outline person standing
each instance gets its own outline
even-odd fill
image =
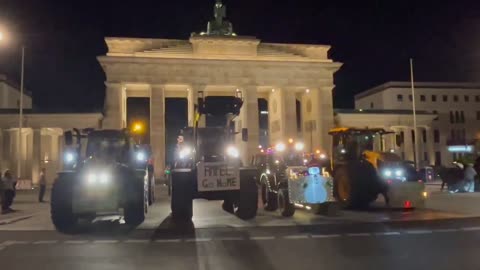
[[[2,206],[2,213],[9,213],[15,211],[11,209],[15,195],[15,189],[14,184],[15,186],[15,181],[12,174],[10,170],[6,170],[2,179],[4,190],[4,198]]]
[[[40,188],[39,191],[39,195],[38,199],[40,203],[44,202],[44,200],[43,199],[45,194],[47,182],[46,181],[46,168],[42,168],[40,173],[39,184]]]

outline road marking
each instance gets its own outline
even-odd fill
[[[409,234],[430,234],[434,232],[430,230],[429,230],[409,230],[404,233]]]
[[[399,232],[378,232],[380,233],[375,233],[375,235],[382,236],[388,236],[394,235],[398,235],[402,234]]]
[[[55,244],[59,242],[56,240],[40,240],[42,241],[37,241],[33,242],[34,245],[49,244]]]
[[[290,239],[294,240],[299,239],[307,239],[310,237],[307,235],[289,235],[282,237],[285,239]]]
[[[221,241],[237,241],[244,240],[244,238],[240,237],[219,237],[221,238],[217,238],[214,240]]]
[[[254,236],[250,237],[250,240],[258,241],[269,240],[273,240],[276,238],[273,236]]]
[[[316,235],[311,235],[312,238],[337,238],[342,236],[339,234],[314,234]]]
[[[120,242],[117,240],[94,240],[93,243],[96,244],[114,244]]]
[[[181,239],[162,239],[158,240],[155,240],[156,243],[177,243],[181,242]]]
[[[432,231],[436,233],[441,233],[454,232],[458,232],[458,229],[437,229],[435,230]]]
[[[185,239],[185,242],[207,242],[213,240],[210,238],[188,238],[190,239]]]
[[[480,227],[465,227],[461,229],[464,231],[476,231],[480,230]]]
[[[4,242],[0,245],[7,246],[19,244],[21,245],[24,244],[28,244],[31,242],[25,241],[6,241]]]
[[[124,243],[139,244],[148,244],[149,242],[149,240],[133,239],[127,239],[129,240],[125,240]]]
[[[369,233],[350,233],[346,234],[347,236],[352,237],[360,237],[371,236],[371,234]]]
[[[67,240],[63,242],[66,244],[86,244],[89,242],[86,240]]]

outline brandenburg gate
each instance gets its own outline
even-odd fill
[[[334,126],[333,106],[332,104],[333,74],[342,66],[327,57],[330,46],[322,45],[266,43],[254,37],[235,35],[232,24],[225,20],[226,9],[220,0],[216,0],[214,19],[208,23],[207,31],[191,35],[189,40],[131,38],[109,37],[105,39],[108,49],[108,54],[98,57],[106,75],[105,119],[102,127],[106,129],[126,128],[127,97],[148,97],[150,101],[150,141],[155,154],[156,172],[162,172],[165,165],[165,99],[171,97],[188,99],[188,118],[189,124],[193,123],[194,105],[200,92],[205,96],[232,96],[240,92],[244,100],[244,105],[240,116],[236,121],[236,129],[248,128],[249,140],[242,148],[242,157],[245,163],[258,150],[259,140],[259,120],[258,99],[268,100],[269,122],[269,136],[271,144],[290,138],[303,140],[307,149],[318,149],[326,153],[330,152],[330,138],[327,131]],[[300,112],[296,109],[299,102]]]

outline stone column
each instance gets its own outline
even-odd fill
[[[164,171],[165,163],[165,104],[164,85],[152,85],[150,95],[150,141],[154,156],[155,176],[158,178],[162,176]]]
[[[414,147],[412,135],[412,129],[408,127],[406,127],[403,129],[404,135],[404,147],[405,159],[407,160],[414,161]]]
[[[105,113],[105,117],[103,121],[103,129],[119,129],[123,128],[127,125],[124,120],[126,114],[125,101],[125,92],[121,84],[115,83],[106,83],[106,90],[104,108]]]
[[[297,139],[296,111],[296,103],[295,90],[292,88],[287,88],[285,89],[276,89],[269,94],[269,118],[270,140],[271,144],[273,145],[281,141],[286,142],[290,138]]]
[[[32,152],[32,174],[31,172],[32,180],[32,184],[36,184],[38,183],[41,164],[42,157],[41,156],[41,129],[32,129],[33,133]]]
[[[429,165],[434,165],[435,163],[435,156],[434,141],[434,137],[433,130],[431,127],[427,127],[426,130],[427,135],[426,146],[426,152],[427,150],[429,161],[428,159]]]
[[[240,132],[237,136],[241,142],[240,146],[241,157],[244,165],[250,164],[250,160],[253,156],[258,150],[259,140],[259,118],[258,103],[257,86],[248,86],[242,91],[244,103],[242,108],[240,117],[242,121],[236,121],[241,123],[236,130]],[[243,142],[241,139],[241,128],[247,128],[249,137],[247,142]]]
[[[334,119],[333,106],[332,93],[333,85],[328,87],[321,87],[317,89],[311,89],[309,94],[311,97],[312,118],[313,142],[314,149],[319,149],[325,152],[331,156],[331,152],[332,138],[328,133],[330,129],[334,127]]]
[[[282,127],[283,135],[284,139],[288,140],[289,138],[293,138],[294,140],[298,139],[297,125],[296,110],[296,88],[285,88],[281,89],[282,107]]]

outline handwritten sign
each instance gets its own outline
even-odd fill
[[[217,191],[232,190],[236,190],[240,189],[239,168],[233,165],[221,162],[207,163],[201,162],[197,167],[197,179],[198,191]]]

